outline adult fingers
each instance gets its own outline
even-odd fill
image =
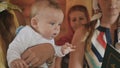
[[[13,68],[17,68],[16,65],[17,64],[11,64],[11,66],[9,67]]]
[[[31,63],[33,67],[37,67],[41,65],[40,60],[41,59],[36,59],[38,58],[34,59]]]
[[[17,66],[14,67],[19,68],[20,68],[20,63],[17,62],[15,65]]]
[[[23,68],[28,68],[29,67],[23,60],[22,62]]]
[[[34,61],[31,60],[35,59],[35,55],[33,54],[32,54],[24,60],[28,65],[30,63]]]
[[[32,52],[30,48],[26,50],[21,56],[23,60],[27,59],[31,54],[31,52]]]

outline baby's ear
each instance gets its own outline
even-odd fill
[[[35,28],[37,28],[38,24],[37,20],[35,19],[37,18],[32,18],[31,21],[31,26]]]

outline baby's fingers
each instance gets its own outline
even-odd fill
[[[75,51],[76,50],[75,47],[73,47],[69,49],[69,52]]]
[[[73,50],[77,47],[71,44],[70,44],[66,46],[69,48],[70,46],[70,49],[74,49]]]
[[[76,49],[76,46],[71,46],[71,49]]]

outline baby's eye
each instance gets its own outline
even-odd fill
[[[56,24],[54,22],[50,22],[51,26],[52,25]]]
[[[60,24],[57,25],[61,26],[61,22]]]

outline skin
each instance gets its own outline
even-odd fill
[[[84,30],[80,28],[80,29],[77,30],[74,35],[72,42],[73,45],[76,45],[76,49],[77,47],[76,51],[72,52],[70,56],[69,68],[83,68],[83,62],[85,50],[85,42],[83,41],[81,41],[85,35],[87,31],[87,29],[83,31]],[[102,16],[101,20],[101,24],[99,24],[103,27],[110,28],[113,23],[115,23],[115,21],[116,21],[119,14],[118,7],[119,7],[117,3],[120,1],[118,0],[98,0],[100,6],[102,11],[103,16]]]
[[[87,24],[87,19],[84,13],[79,11],[73,11],[70,15],[70,25],[74,31],[78,29],[76,28],[83,27],[84,27],[85,24]]]
[[[57,36],[59,34],[60,30],[60,26],[63,20],[64,16],[62,10],[60,9],[55,8],[51,7],[48,7],[44,8],[44,10],[41,10],[39,7],[39,11],[31,20],[31,26],[38,34],[43,35],[41,36],[47,39],[50,40]],[[32,49],[28,49],[31,50],[27,53],[25,52],[24,54],[23,52],[22,59],[17,59],[13,61],[12,62],[11,67],[14,68],[28,68],[31,63],[32,67],[39,67],[37,66],[41,65],[48,60],[50,60],[52,56],[53,59],[54,54],[53,56],[54,48],[50,53],[48,49],[47,51],[46,48],[49,49],[51,45],[49,46],[47,44],[46,46],[42,46],[38,47],[40,46],[37,47],[41,49],[39,49],[39,52],[38,50],[38,49],[34,51],[38,51],[36,53],[40,52],[39,53],[39,54],[43,53],[47,53],[45,54],[40,55],[38,58],[36,58],[36,55],[32,54],[34,55],[31,55],[32,51]],[[61,53],[62,51],[63,55],[65,55],[72,51],[74,51],[74,47],[72,47],[72,45],[68,43],[65,43],[61,48]],[[50,14],[53,12],[55,14]],[[47,46],[48,46],[48,47],[45,47]],[[52,55],[51,53],[52,51]]]
[[[51,8],[46,8],[48,9],[44,9],[42,12],[42,9],[40,13],[39,11],[40,14],[31,20],[31,23],[37,32],[39,33],[44,37],[48,39],[52,39],[56,37],[59,33],[60,31],[60,27],[62,23],[63,19],[64,16],[62,11],[57,9],[58,10]],[[62,47],[61,52],[62,50],[63,55],[65,53],[65,49],[69,47],[74,48],[70,50],[73,51],[75,50],[73,49],[76,47],[72,47],[72,45],[68,43],[65,43]],[[54,13],[55,14],[50,14],[50,13]]]
[[[53,57],[54,53],[54,51],[53,47],[49,44],[45,43],[43,47],[42,45],[44,44],[40,44],[40,46],[35,46],[31,48],[30,48],[26,51],[25,51],[21,57],[23,58],[21,59],[17,59],[11,62],[11,68],[29,68],[30,67],[29,64],[31,64],[33,68],[34,67],[38,67],[38,66],[43,64],[43,63],[47,61],[45,60],[47,60],[52,57]],[[30,55],[29,56],[29,57],[26,56]]]
[[[14,0],[10,0],[11,3],[15,4],[21,8],[24,16],[27,23],[28,24],[30,24],[31,14],[31,9],[32,5],[38,1],[41,1],[39,2],[41,6],[48,4],[49,4],[49,0],[28,0],[30,1],[26,0],[16,0],[18,1]]]
[[[30,48],[22,54],[22,58],[27,64],[31,64],[33,66],[31,67],[36,67],[42,64],[44,63],[42,62],[44,62],[48,59],[52,57],[53,57],[54,53],[55,53],[52,45],[47,43],[43,44],[40,44],[36,46]],[[43,55],[43,53],[44,53],[44,54]],[[44,57],[44,58],[43,59],[43,57]]]
[[[53,48],[51,44],[38,44],[40,45],[29,48],[22,54],[22,58],[25,62],[29,64],[30,63],[31,63],[33,67],[39,66],[40,65],[46,60],[51,57],[53,57],[54,53],[54,52]],[[21,0],[20,1],[24,2],[24,5],[20,7],[23,7],[24,9],[23,10],[23,14],[25,15],[26,19],[30,18],[29,17],[28,15],[30,15],[28,11],[26,16],[26,14],[24,14],[25,12],[25,10],[26,8],[27,10],[26,5],[30,4],[29,5],[28,10],[33,2],[34,3],[35,0],[32,0],[28,2],[25,0],[25,2]],[[38,2],[42,5],[49,4],[48,0],[44,0],[42,1],[40,2],[42,3]],[[11,0],[12,3],[17,2],[14,4],[20,5],[22,4],[17,4],[22,2]],[[35,22],[38,20],[34,19],[31,21]],[[40,54],[42,53],[44,52],[44,56]],[[38,31],[40,30],[35,30]],[[25,8],[24,7],[25,5]]]
[[[45,11],[41,10],[40,11],[36,16],[31,19],[31,25],[34,30],[40,34],[45,38],[48,39],[52,39],[58,35],[60,31],[60,26],[63,20],[64,14],[63,16],[63,12],[59,9],[51,8],[47,7],[49,8],[45,8],[44,10]],[[12,60],[11,67],[14,68],[26,68],[30,67],[27,65],[32,64],[33,67],[36,67],[38,62],[40,66],[42,64],[43,64],[44,61],[45,63],[45,60],[41,60],[41,58],[40,59],[36,59],[36,62],[32,62],[31,64],[31,60],[34,60],[32,59],[36,56],[34,54],[33,56],[29,58],[25,56],[21,56],[24,58],[22,59],[17,59],[13,61]],[[45,48],[41,46],[41,48],[42,48],[45,50],[39,50],[39,52],[43,52],[45,53],[44,51],[47,49],[44,49]],[[40,57],[45,57],[46,55],[45,56],[41,55],[42,56]],[[53,12],[55,14],[50,14]],[[67,45],[71,46],[69,44],[65,44]],[[62,51],[65,49],[64,47]],[[32,52],[31,50],[33,49],[31,49],[30,52]],[[52,52],[54,50],[53,48]],[[44,47],[47,48],[49,47]],[[46,60],[48,59],[47,57]],[[48,53],[49,53],[48,51],[47,55]],[[49,57],[51,57],[50,55]],[[40,63],[41,61],[42,63]],[[53,56],[53,53],[52,54]],[[48,57],[48,55],[47,56]]]
[[[64,16],[62,11],[57,9],[58,10],[56,10],[52,8],[46,8],[48,9],[41,10],[39,15],[35,16],[36,17],[31,20],[31,26],[32,24],[33,28],[36,28],[34,29],[44,37],[48,39],[52,39],[56,37],[59,33],[60,31],[60,27],[62,23],[63,19]],[[55,14],[50,14],[53,13]]]
[[[68,14],[70,19],[69,20],[70,26],[72,29],[74,33],[77,29],[83,28],[81,29],[85,30],[86,28],[86,24],[88,24],[88,20],[89,21],[87,17],[89,16],[85,15],[85,12],[78,10],[74,10],[69,14]],[[61,68],[61,64],[62,58],[57,57],[56,60],[55,64],[55,68]],[[76,49],[78,49],[77,46]],[[74,45],[76,45],[75,43]],[[79,6],[79,8],[80,8],[80,7]]]
[[[101,1],[103,0],[98,0],[100,6],[102,11],[103,17],[101,21],[101,25],[105,27],[110,28],[113,23],[115,23],[115,21],[116,21],[119,14],[119,10],[118,12],[119,8],[118,9],[119,5],[116,3],[120,1],[118,0],[109,0]],[[109,2],[108,3],[108,1],[109,1]],[[106,3],[107,3],[107,4],[106,5]]]
[[[83,12],[78,11],[74,11],[74,12],[70,14],[70,24],[75,33],[74,34],[72,41],[72,44],[76,46],[76,51],[75,52],[70,54],[70,58],[69,62],[70,60],[69,64],[70,66],[68,67],[75,68],[71,66],[73,65],[70,64],[73,64],[77,67],[78,66],[78,62],[82,64],[83,61],[79,62],[79,60],[77,58],[77,57],[84,56],[83,52],[84,54],[83,50],[84,52],[84,47],[80,46],[82,47],[78,46],[80,44],[85,44],[81,41],[80,41],[82,38],[83,40],[83,38],[85,34],[86,31],[87,33],[87,28],[85,26],[88,22],[87,18]],[[82,35],[80,31],[77,30],[81,30],[84,32],[83,33]],[[74,61],[71,60],[77,60],[74,64],[74,62]],[[85,57],[81,57],[81,61],[83,58]],[[79,38],[80,35],[82,37],[80,38]],[[79,40],[76,42],[74,41]],[[76,21],[73,20],[76,19]],[[79,49],[80,52],[78,52]],[[78,35],[79,35],[79,36],[75,36]],[[78,16],[78,14],[79,14],[79,15]],[[83,31],[83,30],[84,30],[85,31]],[[72,58],[71,59],[71,57],[72,57]]]
[[[81,65],[83,64],[82,62],[84,61],[79,61],[79,60],[82,60],[84,58],[84,46],[78,46],[80,44],[84,45],[84,42],[80,40],[83,39],[84,36],[86,31],[87,32],[88,29],[85,27],[85,24],[87,24],[87,19],[85,16],[82,12],[79,13],[81,15],[80,18],[82,18],[82,19],[79,19],[79,16],[75,18],[78,20],[76,22],[73,22],[73,20],[74,18],[71,16],[71,23],[74,23],[74,25],[76,25],[76,27],[75,26],[72,26],[72,24],[71,25],[74,31],[75,31],[73,38],[72,38],[72,44],[76,46],[76,50],[73,52],[70,53],[69,66],[70,68],[75,68],[75,67],[78,67],[81,68]],[[80,57],[81,56],[81,58],[79,58],[79,60],[78,60],[78,57]],[[78,64],[81,63],[80,67]],[[81,29],[83,34],[81,34]],[[74,13],[73,13],[73,16],[74,16]],[[79,24],[79,26],[77,24]],[[81,36],[81,38],[79,36]],[[82,15],[84,15],[82,16]],[[77,29],[76,28],[77,27]],[[80,13],[81,13],[81,14]],[[72,14],[71,14],[72,15]],[[84,30],[84,31],[83,31]],[[78,35],[79,35],[79,36]],[[74,65],[74,66],[73,66]]]

